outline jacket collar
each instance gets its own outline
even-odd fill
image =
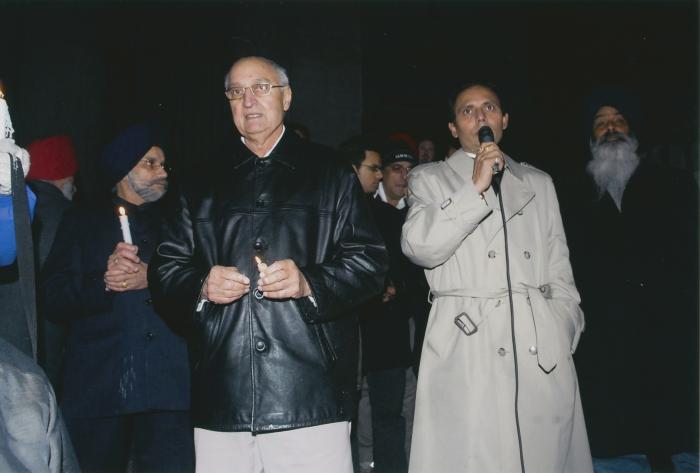
[[[525,170],[523,166],[508,156],[504,154],[506,163],[505,169],[502,180],[502,187],[504,191],[502,195],[504,208],[506,212],[506,219],[509,220],[526,206],[534,197],[535,193],[524,179]],[[463,180],[471,179],[473,171],[474,158],[461,149],[445,161]],[[483,194],[490,208],[500,211],[499,200],[491,187]]]
[[[266,164],[273,162],[277,162],[291,169],[297,169],[302,154],[296,152],[303,143],[301,139],[295,133],[285,130],[280,140],[266,158],[259,158],[249,149],[245,145],[242,140],[238,140],[234,147],[235,157],[235,162],[234,169],[238,169],[248,163],[255,162],[255,160],[260,160]]]

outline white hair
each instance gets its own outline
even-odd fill
[[[244,60],[255,59],[263,62],[270,66],[274,70],[278,76],[279,84],[276,85],[289,85],[290,83],[288,77],[287,72],[284,68],[274,61],[268,58],[260,56],[248,56],[240,58],[234,62],[228,72],[225,76],[225,90],[228,90],[230,83],[230,71],[240,62]]]

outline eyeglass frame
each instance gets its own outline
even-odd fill
[[[232,86],[225,90],[225,96],[229,101],[233,101],[242,99],[245,95],[246,90],[250,89],[251,93],[256,97],[261,97],[270,95],[273,88],[279,88],[288,87],[289,84],[278,85],[274,85],[268,82],[259,82],[246,87]],[[253,88],[262,85],[269,85],[270,87],[267,93],[261,94],[256,93]],[[243,89],[242,94],[238,97],[231,98],[228,94],[233,88],[239,89]]]
[[[166,161],[159,162],[154,158],[143,158],[139,161],[139,165],[143,166],[151,171],[157,171],[161,169],[167,173],[171,173],[171,169],[169,165],[168,165]]]

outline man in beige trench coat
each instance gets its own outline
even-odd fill
[[[414,473],[520,473],[591,473],[592,465],[572,354],[584,325],[552,178],[529,165],[518,163],[503,153],[498,146],[510,116],[502,111],[500,100],[493,87],[475,83],[459,89],[451,101],[453,117],[448,126],[453,136],[459,139],[461,146],[447,161],[423,165],[414,170],[409,180],[409,210],[402,234],[402,249],[409,259],[426,268],[433,300],[422,353],[409,472]],[[513,332],[507,279],[504,234],[498,198],[491,185],[494,165],[502,172],[501,190],[507,222],[508,249],[513,306]],[[484,125],[493,130],[494,142],[479,144],[478,131]]]

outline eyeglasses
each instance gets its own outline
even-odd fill
[[[372,165],[360,164],[361,167],[365,167],[369,169],[370,169],[370,171],[375,173],[378,172],[382,172],[382,167],[378,165]]]
[[[225,92],[225,94],[229,101],[236,100],[243,98],[247,89],[250,89],[253,94],[258,97],[269,95],[273,88],[278,88],[287,87],[289,84],[281,85],[275,85],[265,82],[259,82],[247,87],[240,87],[236,86],[228,88]]]
[[[170,170],[169,166],[164,161],[160,162],[153,158],[145,158],[140,161],[140,163],[152,171],[156,171],[162,169],[169,173]]]

